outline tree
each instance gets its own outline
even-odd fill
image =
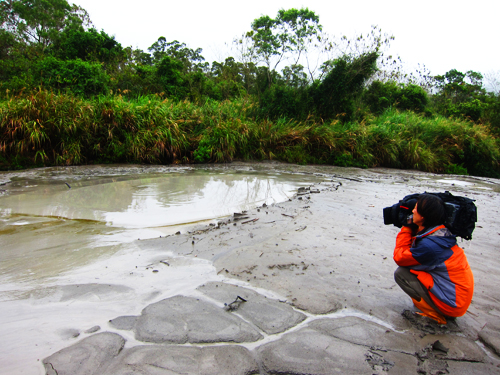
[[[11,51],[15,44],[15,39],[13,35],[5,30],[0,29],[0,82],[4,82],[10,79],[11,73],[13,69],[13,63],[10,58]]]
[[[179,61],[169,56],[165,56],[158,64],[156,73],[160,84],[167,94],[169,96],[173,97],[177,99],[184,99],[186,95],[184,87],[184,80],[182,74],[182,63]]]
[[[225,100],[234,97],[242,96],[245,92],[244,85],[246,81],[245,68],[243,63],[238,62],[237,63],[233,57],[227,57],[223,64],[215,61],[211,65],[210,78],[214,82],[215,86],[211,95],[214,98]]]
[[[293,8],[288,10],[282,10],[278,11],[277,24],[279,31],[278,35],[282,44],[286,49],[292,52],[295,52],[295,60],[293,64],[296,67],[303,53],[307,52],[308,47],[313,41],[318,40],[323,27],[317,23],[319,23],[319,17],[313,11],[309,11],[308,8],[303,8],[299,10]]]
[[[132,49],[132,47],[126,47],[125,46],[124,51],[126,58],[127,64],[136,65],[134,64],[141,65],[145,65],[152,66],[153,62],[152,58],[150,54],[140,49]]]
[[[9,55],[9,53],[11,49],[14,45],[15,43],[15,39],[13,35],[5,30],[1,29],[0,30],[0,60],[6,59]]]
[[[295,88],[304,87],[308,86],[308,79],[307,75],[304,71],[304,67],[301,64],[295,65],[287,66],[282,70],[282,75],[285,85]]]
[[[0,3],[0,15],[1,28],[9,32],[14,35],[17,41],[30,45],[35,45],[43,50],[50,45],[61,31],[66,28],[78,28],[90,23],[88,16],[85,10],[76,5],[71,5],[65,0],[5,0]]]
[[[361,95],[365,83],[377,70],[376,64],[378,56],[377,52],[371,52],[355,58],[351,58],[344,56],[338,59],[333,63],[333,67],[322,82],[312,88],[312,93],[316,114],[324,119],[333,118],[340,115],[343,120],[350,120],[354,113],[354,107],[355,99]]]
[[[327,37],[323,36],[322,47],[328,57],[322,64],[320,69],[321,73],[318,78],[321,79],[333,68],[337,59],[343,57],[354,59],[367,54],[374,52],[378,54],[377,65],[377,71],[371,79],[376,80],[386,81],[386,79],[400,81],[393,76],[394,70],[400,59],[391,55],[386,56],[386,52],[394,38],[394,36],[384,33],[380,27],[372,25],[370,31],[349,37],[343,35],[340,37]]]
[[[65,60],[80,59],[86,61],[96,61],[108,64],[124,59],[126,56],[120,44],[112,37],[107,34],[103,31],[99,32],[96,29],[92,28],[88,30],[78,29],[69,29],[65,30],[59,34],[54,44],[49,49],[50,52],[59,58]]]
[[[483,74],[469,70],[465,74],[455,69],[453,69],[442,75],[434,76],[437,92],[433,97],[433,103],[436,111],[446,116],[466,117],[474,121],[478,121],[482,115],[483,111],[487,106],[487,98],[486,91],[482,86]]]
[[[166,51],[167,47],[167,41],[165,37],[161,36],[158,40],[149,47],[148,50],[152,55],[152,60],[153,62],[157,62],[161,61],[161,59],[167,55]]]
[[[465,74],[454,69],[453,69],[442,75],[435,76],[436,88],[439,90],[438,95],[444,96],[442,98],[449,99],[454,104],[467,101],[485,93],[482,83],[483,78],[482,74],[471,70],[467,71]]]
[[[274,20],[268,16],[262,16],[252,22],[251,26],[252,30],[247,33],[236,42],[242,45],[245,43],[248,44],[247,52],[247,57],[253,57],[259,62],[263,62],[267,68],[269,73],[268,78],[272,85],[271,72],[276,70],[277,66],[283,61],[289,58],[294,58],[293,65],[298,65],[299,60],[303,54],[307,52],[308,46],[316,40],[319,40],[322,28],[319,24],[319,17],[312,11],[307,8],[303,8],[299,10],[293,8],[288,10],[280,10]]]
[[[151,61],[157,70],[156,75],[159,79],[159,83],[167,95],[180,99],[188,98],[192,100],[200,100],[204,94],[207,79],[204,73],[209,71],[209,65],[201,54],[203,49],[199,48],[195,50],[190,48],[184,43],[175,40],[171,42],[167,42],[166,38],[162,36],[147,49],[152,55]],[[146,60],[143,56],[141,60]]]
[[[195,50],[188,48],[186,44],[175,40],[172,42],[167,42],[166,37],[160,36],[156,42],[147,49],[152,53],[154,63],[160,62],[165,56],[169,56],[181,62],[183,66],[183,73],[190,73],[196,71],[208,71],[208,63],[205,62],[205,58],[201,54],[203,49],[199,48]]]

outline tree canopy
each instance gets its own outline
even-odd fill
[[[2,29],[6,30],[18,41],[30,45],[35,45],[43,49],[49,46],[57,38],[59,33],[65,29],[77,29],[89,23],[88,14],[84,9],[76,5],[71,5],[65,0],[5,0],[0,3],[0,20]]]
[[[498,124],[498,94],[488,93],[483,86],[483,74],[472,71],[462,72],[452,69],[443,75],[433,76],[418,70],[419,77],[405,75],[398,67],[399,58],[383,54],[393,38],[374,25],[369,32],[349,38],[343,34],[337,39],[325,34],[318,14],[307,8],[280,9],[274,16],[263,15],[253,20],[247,32],[234,41],[240,55],[209,63],[205,60],[202,49],[189,46],[181,41],[161,36],[145,51],[122,46],[115,38],[104,31],[93,28],[87,13],[84,9],[65,0],[2,0],[0,4],[0,95],[7,91],[16,92],[43,87],[51,90],[85,96],[119,94],[131,98],[152,94],[176,100],[189,100],[197,102],[230,100],[243,97],[254,101],[254,115],[263,118],[288,118],[305,119],[312,116],[323,121],[330,119],[346,121],[361,119],[371,113],[378,115],[392,108],[414,111],[429,116],[436,113],[451,117],[464,118],[475,122],[486,121]],[[325,56],[315,67],[310,62],[319,51]]]

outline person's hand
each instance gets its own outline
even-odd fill
[[[412,232],[415,233],[418,231],[418,225],[417,225],[412,222],[409,222],[405,224],[402,226],[412,229]]]
[[[418,231],[418,225],[413,222],[413,214],[408,214],[406,224],[404,224],[402,225],[411,229],[414,236]],[[418,200],[414,199],[409,201],[410,204],[406,206],[411,207],[412,211],[415,206],[417,201]]]

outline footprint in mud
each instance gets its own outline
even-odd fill
[[[401,315],[408,320],[415,328],[426,333],[433,334],[442,334],[452,332],[460,332],[461,330],[458,325],[455,319],[450,319],[446,325],[442,325],[429,318],[420,315],[412,311],[408,310],[404,310]]]

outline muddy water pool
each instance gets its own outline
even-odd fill
[[[107,330],[107,320],[123,314],[138,314],[147,303],[179,293],[188,293],[205,281],[221,280],[210,262],[173,256],[167,249],[162,254],[146,254],[134,244],[135,240],[159,237],[185,231],[195,224],[208,224],[218,219],[265,203],[271,204],[288,200],[299,188],[322,180],[321,175],[269,172],[246,166],[241,168],[214,167],[95,166],[91,167],[47,168],[18,172],[0,173],[0,332],[3,339],[0,345],[0,373],[43,374],[41,359],[70,344],[78,335],[84,335],[85,323],[95,322]],[[158,257],[169,260],[168,271],[153,275],[149,267]],[[134,343],[133,336],[127,342]]]
[[[49,277],[117,250],[117,246],[136,240],[157,237],[178,232],[182,226],[216,219],[260,205],[284,201],[293,195],[297,188],[318,181],[318,177],[295,174],[268,173],[251,170],[208,169],[204,168],[111,167],[49,168],[24,172],[19,175],[6,173],[2,174],[3,184],[0,199],[0,241],[2,249],[0,268],[0,281],[25,281]]]

